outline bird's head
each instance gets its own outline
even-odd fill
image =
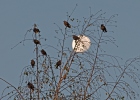
[[[31,85],[31,83],[29,81],[27,85]]]
[[[101,24],[101,26],[104,26],[104,24]]]

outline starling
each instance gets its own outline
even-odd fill
[[[79,40],[80,38],[78,36],[74,35],[72,35],[74,40]]]
[[[32,58],[31,62],[31,66],[34,67],[35,66],[35,62]]]
[[[35,40],[33,40],[36,45],[39,44],[41,45],[39,40],[33,39]]]
[[[35,27],[33,30],[34,33],[40,33],[40,30],[39,29]]]
[[[65,26],[69,28],[71,28],[71,26],[67,21],[63,21]]]
[[[42,54],[47,56],[47,54],[45,50],[43,48],[41,51]]]
[[[30,88],[33,92],[34,90],[34,85],[32,83],[28,82],[28,85],[27,83],[29,90]]]
[[[103,25],[105,24],[101,24],[101,29],[103,32],[107,32],[107,30],[105,26]]]
[[[56,63],[55,67],[56,65],[56,68],[59,68],[57,67],[61,65],[61,60],[60,60]]]

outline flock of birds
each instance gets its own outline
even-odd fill
[[[30,82],[29,81],[27,85],[30,90],[34,91],[34,87],[35,88],[33,84]],[[103,32],[107,32],[107,30],[105,26],[103,25],[105,24],[101,24],[100,28]],[[33,30],[34,33],[40,33],[40,30],[36,27],[36,23],[34,26],[35,26]],[[67,21],[63,21],[65,26],[69,28],[71,28],[71,26]],[[57,69],[61,64],[61,60],[60,60],[58,61],[57,61],[55,65]],[[34,39],[33,41],[37,46],[38,44],[41,45],[40,41],[36,39]],[[47,56],[47,54],[45,50],[43,49],[42,48],[41,53],[43,56]],[[35,65],[35,61],[32,59],[30,63],[32,67],[33,69]],[[78,36],[74,35],[72,35],[74,40],[79,40],[80,38]]]
[[[103,32],[107,32],[107,30],[105,26],[104,27],[104,23],[103,25],[102,23],[100,27]],[[71,26],[67,21],[63,21],[65,26],[69,28],[71,28]],[[78,36],[74,35],[73,34],[73,39],[76,40],[80,39]]]

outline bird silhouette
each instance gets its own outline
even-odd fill
[[[29,86],[27,87],[33,91],[34,91],[34,85],[32,83],[28,82],[27,86]]]
[[[34,27],[33,32],[36,33],[40,33],[40,30],[38,28]]]
[[[72,35],[74,40],[79,40],[80,38],[78,36],[74,35]]]
[[[39,44],[41,45],[39,40],[35,39],[33,41],[36,45]]]
[[[46,55],[47,57],[47,54],[45,50],[43,48],[41,51],[42,55]]]
[[[61,65],[61,60],[60,60],[56,63],[55,67],[56,65],[56,68],[59,68],[57,67]]]
[[[35,65],[35,62],[32,58],[31,63],[32,69]]]
[[[65,26],[69,28],[71,28],[71,26],[67,21],[63,21]]]
[[[101,29],[103,32],[107,32],[107,30],[105,26],[103,25],[105,24],[101,24]]]

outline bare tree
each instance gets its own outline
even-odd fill
[[[41,35],[42,33],[35,23],[33,28],[26,32],[33,32],[33,38],[28,40],[34,43],[35,47],[34,49],[35,53],[35,58],[31,59],[31,64],[24,67],[21,73],[20,78],[20,84],[17,88],[5,80],[1,78],[0,79],[5,82],[9,85],[4,89],[0,99],[1,100],[6,98],[11,100],[11,98],[15,100],[138,100],[139,96],[138,92],[134,90],[133,86],[130,82],[138,86],[139,88],[139,79],[140,81],[139,73],[137,73],[138,69],[135,66],[139,66],[140,56],[134,58],[128,59],[123,65],[118,62],[122,60],[122,58],[108,54],[106,54],[105,49],[102,45],[107,45],[107,43],[110,43],[117,47],[115,43],[115,38],[109,34],[114,32],[109,27],[115,27],[116,21],[113,19],[118,15],[115,14],[108,18],[105,17],[105,13],[101,10],[93,14],[90,7],[89,17],[85,18],[84,16],[82,20],[78,18],[73,18],[72,15],[75,10],[77,6],[77,4],[71,14],[67,13],[67,20],[64,20],[64,26],[60,28],[59,24],[54,23],[57,27],[55,37],[54,39],[57,40],[56,46],[52,46],[50,42],[45,44],[41,42],[46,39],[42,38]],[[89,50],[82,52],[76,52],[79,48],[79,43],[81,43],[80,36],[85,36],[89,37],[91,41],[90,43],[91,45]],[[75,41],[75,45],[74,49],[69,48],[67,43],[74,39]],[[55,51],[54,54],[50,54],[46,51],[49,49]],[[13,90],[6,92],[8,88],[13,88]],[[25,39],[19,43],[21,43],[27,40],[25,35]],[[85,46],[83,43],[83,49]]]

